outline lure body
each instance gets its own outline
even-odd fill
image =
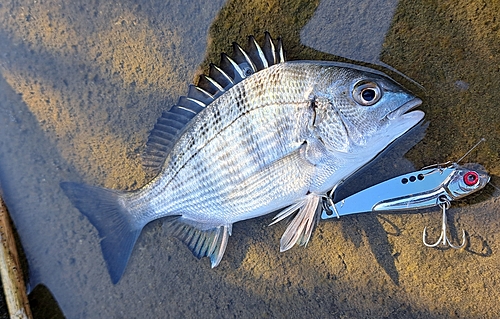
[[[471,169],[454,163],[448,166],[425,169],[401,175],[375,185],[352,195],[332,205],[327,206],[320,218],[325,219],[345,215],[368,212],[392,212],[422,209],[437,206],[445,202],[449,202],[460,199],[484,188],[491,178],[485,171],[478,169]]]

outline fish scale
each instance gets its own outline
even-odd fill
[[[280,251],[287,250],[295,245],[306,245],[319,217],[322,200],[326,193],[367,163],[392,142],[419,122],[424,114],[420,111],[408,112],[422,102],[381,72],[356,65],[322,61],[284,61],[283,47],[280,39],[275,43],[267,32],[262,49],[250,36],[250,52],[233,45],[234,58],[222,54],[220,67],[210,64],[209,76],[202,75],[197,85],[189,87],[188,95],[183,97],[159,118],[146,145],[144,164],[156,177],[143,187],[131,192],[112,190],[69,182],[60,183],[62,188],[73,203],[97,229],[101,238],[100,245],[113,283],[119,282],[139,234],[148,222],[171,215],[167,225],[171,233],[184,242],[197,258],[209,257],[213,268],[220,263],[235,222],[282,210],[275,218],[276,222],[290,216],[294,216],[280,240]]]

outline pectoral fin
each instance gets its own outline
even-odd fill
[[[287,250],[294,246],[297,242],[300,246],[307,245],[313,230],[317,223],[320,215],[319,202],[320,204],[321,197],[315,194],[308,194],[303,200],[285,209],[275,217],[275,221],[271,225],[278,222],[294,213],[298,208],[298,212],[285,231],[280,241],[280,251],[282,252]]]

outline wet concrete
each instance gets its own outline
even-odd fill
[[[97,232],[70,203],[58,187],[60,181],[70,180],[119,189],[136,189],[148,181],[139,161],[147,135],[161,112],[187,91],[187,84],[223,51],[229,52],[233,40],[244,44],[249,33],[261,40],[264,30],[283,37],[289,59],[343,60],[336,56],[373,63],[379,60],[403,72],[422,85],[424,90],[389,70],[389,74],[421,96],[429,125],[424,138],[405,156],[417,167],[458,159],[482,136],[488,141],[470,154],[466,161],[481,163],[493,175],[492,182],[500,186],[500,114],[496,105],[500,98],[500,34],[498,16],[500,5],[478,1],[407,1],[346,7],[345,1],[277,1],[253,2],[237,1],[183,4],[179,1],[119,2],[4,1],[0,6],[0,182],[28,259],[32,285],[40,283],[48,286],[67,318],[202,317],[322,317],[495,318],[500,311],[498,285],[500,277],[498,191],[489,185],[482,193],[452,206],[449,217],[454,240],[464,227],[470,242],[464,250],[428,249],[421,244],[422,229],[428,225],[431,238],[436,238],[441,216],[438,210],[409,214],[361,215],[319,224],[308,247],[279,253],[279,240],[286,224],[267,227],[272,216],[236,223],[223,260],[218,268],[210,269],[208,260],[197,261],[183,244],[168,236],[160,221],[148,225],[140,237],[123,279],[115,287],[111,283],[101,254]],[[382,168],[402,170],[400,162],[386,160]],[[372,23],[389,14],[390,23]],[[361,48],[352,50],[358,32]]]

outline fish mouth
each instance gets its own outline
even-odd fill
[[[405,103],[395,110],[391,112],[387,115],[388,120],[393,120],[396,118],[403,116],[410,116],[417,115],[420,117],[424,116],[422,111],[418,111],[410,112],[409,111],[421,105],[423,101],[419,98],[415,98]]]

